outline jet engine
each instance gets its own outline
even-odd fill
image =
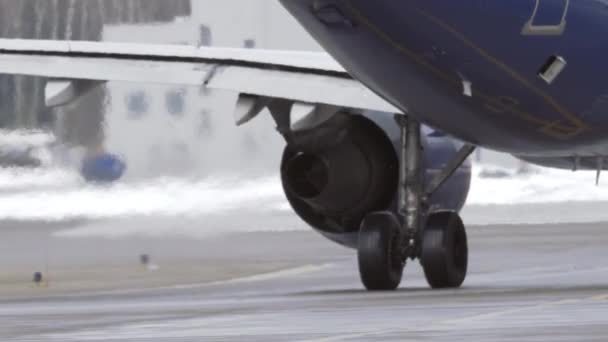
[[[398,128],[391,115],[376,113],[372,115],[342,115],[308,132],[297,133],[287,139],[288,143],[283,155],[281,170],[282,183],[288,200],[295,211],[303,220],[328,238],[340,244],[355,248],[361,220],[370,212],[387,210],[396,211],[399,168],[398,149],[400,136]],[[428,201],[428,210],[460,210],[466,201],[471,179],[471,163],[465,163]],[[455,156],[459,147],[458,143],[425,127],[424,142],[424,164],[427,182],[438,174],[448,161]]]

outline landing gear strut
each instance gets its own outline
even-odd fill
[[[457,155],[425,189],[424,176],[421,131],[420,123],[410,117],[399,115],[395,118],[401,130],[399,197],[398,206],[400,218],[391,212],[377,212],[368,214],[362,223],[359,235],[358,253],[360,276],[365,287],[370,290],[395,290],[399,285],[407,259],[420,259],[427,280],[432,288],[453,288],[461,286],[466,276],[468,261],[468,247],[465,227],[457,212],[440,212],[430,213],[427,204],[428,199],[462,164],[475,149],[472,145],[464,145]]]

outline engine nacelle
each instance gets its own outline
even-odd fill
[[[400,139],[398,127],[390,115],[380,115],[376,114],[368,116],[343,114],[310,132],[298,133],[290,139],[284,153],[281,168],[282,183],[288,200],[295,211],[304,221],[330,239],[345,246],[356,247],[360,222],[370,211],[395,210],[398,191],[399,160],[397,150]],[[460,168],[430,199],[430,210],[460,210],[466,200],[470,184],[471,174],[470,163]],[[426,176],[429,181],[457,152],[457,144],[448,138],[425,135],[423,141]]]

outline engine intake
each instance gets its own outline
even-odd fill
[[[282,181],[289,201],[297,213],[312,226],[325,232],[338,233],[358,231],[360,223],[364,216],[371,211],[382,210],[388,207],[393,199],[398,179],[398,160],[391,141],[380,127],[370,120],[362,116],[352,115],[335,130],[326,129],[327,134],[323,137],[316,136],[316,139],[326,140],[325,144],[315,141],[316,149],[307,152],[306,146],[299,148],[290,144],[285,150],[281,169]],[[326,148],[317,148],[324,144]]]

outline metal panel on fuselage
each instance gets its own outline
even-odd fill
[[[391,102],[427,123],[465,140],[499,150],[521,155],[563,156],[576,155],[605,155],[608,151],[608,69],[604,68],[608,47],[608,2],[597,0],[455,0],[323,0],[317,1],[281,0],[300,21],[347,70]],[[569,64],[551,85],[537,75],[548,58],[555,55],[563,57]],[[472,96],[466,96],[466,83],[470,83]],[[313,8],[324,9],[315,14]]]

